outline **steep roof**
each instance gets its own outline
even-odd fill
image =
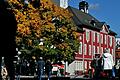
[[[103,25],[105,25],[105,22],[101,22],[94,17],[88,13],[85,13],[81,11],[78,9],[74,8],[70,6],[69,5],[67,9],[73,14],[73,18],[72,16],[74,22],[78,27],[82,28],[81,24],[82,25],[86,25],[87,27],[88,28],[97,30],[101,30]],[[109,33],[109,34],[116,35],[116,33],[110,30]],[[93,24],[92,22],[93,20]]]
[[[113,35],[117,35],[117,33],[116,33],[111,30],[109,30],[109,34]]]

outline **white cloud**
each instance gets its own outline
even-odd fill
[[[89,4],[89,9],[98,9],[100,5],[97,3],[93,4]]]

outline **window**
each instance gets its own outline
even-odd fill
[[[85,43],[84,45],[84,55],[87,55],[86,51],[87,53],[87,47]]]
[[[97,43],[99,43],[100,39],[99,41],[100,38],[98,37],[100,37],[98,32],[97,34]]]
[[[112,54],[114,54],[114,50],[112,48]]]
[[[101,43],[103,43],[103,34],[101,34]]]
[[[95,42],[95,32],[93,32],[93,42]]]
[[[93,52],[95,55],[96,49],[95,51],[95,46],[93,46]]]
[[[97,33],[95,33],[95,38],[97,38]]]
[[[85,61],[85,69],[87,69],[87,61]]]
[[[97,53],[99,53],[99,46],[97,46]]]
[[[105,34],[104,39],[106,45],[107,42],[107,38]]]
[[[76,70],[83,70],[83,61],[76,61]]]
[[[103,53],[103,47],[101,47],[101,53]]]
[[[80,40],[82,40],[82,36],[80,34],[79,39]]]
[[[91,55],[91,45],[89,45],[89,55]]]
[[[86,32],[86,37],[87,43],[89,41],[90,37],[90,33],[87,29]]]
[[[108,52],[110,53],[110,48],[108,48]]]
[[[80,42],[79,49],[79,54],[82,54],[82,42]]]
[[[91,69],[91,62],[89,62],[89,69]]]
[[[109,43],[111,47],[112,45],[112,37],[110,35],[110,43]]]

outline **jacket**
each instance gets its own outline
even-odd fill
[[[113,66],[113,58],[112,54],[108,53],[103,53],[102,58],[103,71],[104,70],[112,70]]]

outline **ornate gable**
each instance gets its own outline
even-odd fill
[[[104,24],[102,27],[102,28],[101,32],[105,33],[109,33],[109,29],[107,25]]]

